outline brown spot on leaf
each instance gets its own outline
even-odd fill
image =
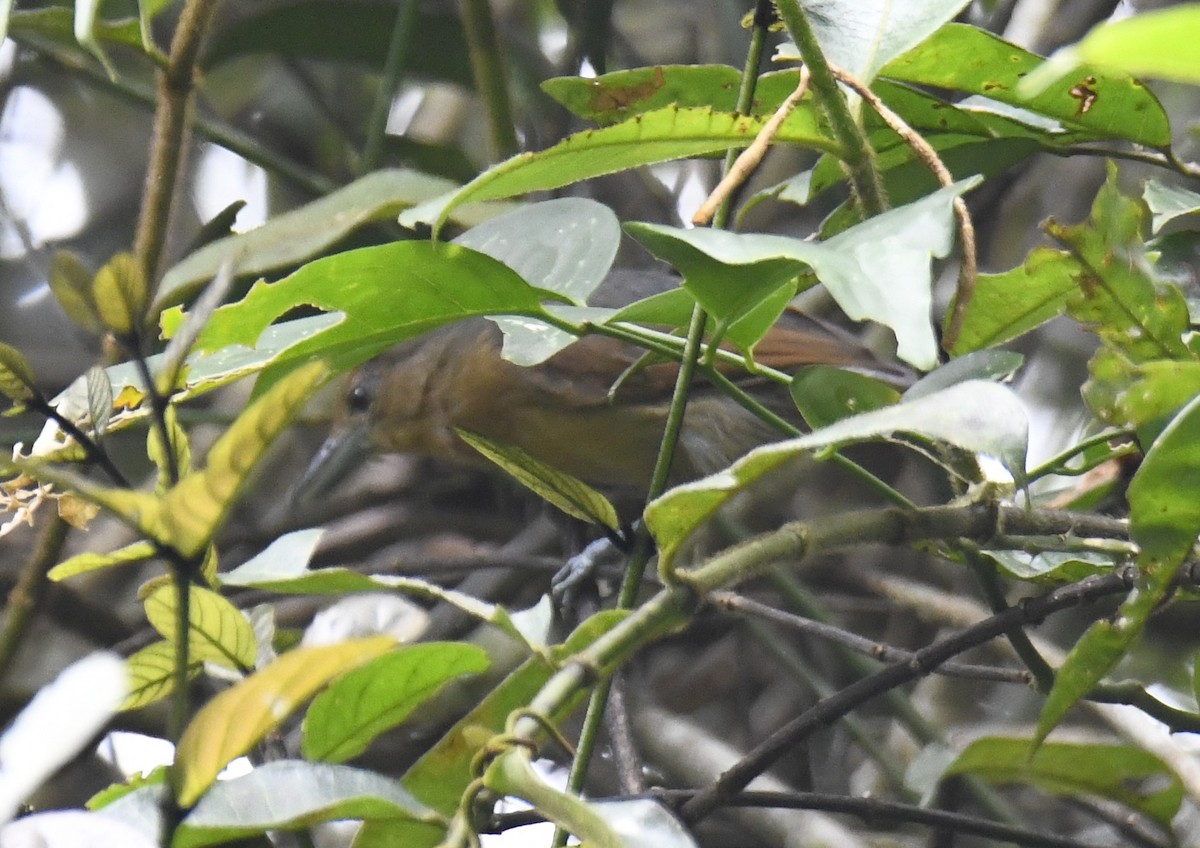
[[[662,66],[654,66],[651,79],[639,83],[621,86],[604,83],[600,80],[593,80],[591,84],[592,92],[590,103],[591,110],[595,113],[623,112],[638,103],[649,99],[665,85],[665,73]]]

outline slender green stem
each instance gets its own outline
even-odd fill
[[[1086,145],[1062,147],[1050,145],[1042,145],[1042,150],[1047,153],[1064,158],[1082,155],[1132,161],[1156,166],[1175,171],[1181,175],[1195,179],[1200,177],[1200,165],[1182,161],[1173,149],[1168,148],[1161,152],[1154,152],[1142,149],[1106,148]]]
[[[675,452],[684,421],[688,395],[701,354],[707,317],[698,303],[693,310],[682,353],[680,365],[659,451],[652,474],[647,500],[655,498],[666,489]],[[611,686],[611,678],[605,678],[593,689],[568,782],[568,790],[578,793],[582,791],[593,750],[601,728]],[[637,529],[632,550],[618,595],[617,607],[630,610],[635,603],[646,568],[653,554],[653,541],[647,528],[643,522]],[[737,107],[739,112],[747,113],[752,104],[766,31],[766,16],[762,14],[753,29],[740,86]],[[718,208],[713,225],[721,228],[727,223],[732,203],[732,195]],[[556,846],[566,845],[567,833],[558,827],[553,841]],[[726,155],[725,170],[731,167],[737,151],[731,151]]]
[[[707,376],[715,385],[749,411],[781,433],[791,437],[797,437],[803,435],[802,431],[763,405],[743,390],[735,383],[719,371],[711,370]],[[858,478],[887,500],[898,506],[909,508],[915,507],[914,503],[903,494],[857,463],[839,453],[834,453],[829,457],[829,461]]]
[[[843,151],[842,157],[854,194],[866,217],[876,216],[888,208],[885,190],[876,164],[874,152],[857,122],[831,71],[813,31],[797,0],[777,0],[776,7],[811,74],[811,87],[829,117],[832,131]]]
[[[377,168],[381,157],[388,119],[399,83],[407,64],[412,37],[417,19],[418,3],[414,0],[401,0],[398,10],[376,98],[368,121],[366,142],[359,170],[360,173],[367,173]]]
[[[157,432],[163,447],[168,482],[173,485],[179,481],[180,472],[172,438],[167,422],[167,411],[168,399],[159,391],[155,376],[151,373],[146,355],[139,338],[133,341],[129,352],[143,384],[151,413],[151,425]]]
[[[189,572],[193,570],[177,563],[171,567],[173,580],[177,591],[175,618],[176,643],[175,648],[175,664],[173,670],[173,695],[171,703],[169,734],[172,742],[178,742],[188,721],[190,706],[188,694],[188,668],[190,663],[189,648],[190,620],[189,616],[191,581]]]
[[[1116,429],[1107,430],[1089,437],[1070,447],[1028,472],[1027,477],[1030,483],[1047,475],[1068,473],[1075,475],[1076,471],[1064,472],[1062,467],[1074,457],[1085,452],[1092,447],[1105,444],[1114,439],[1133,437],[1132,430]],[[1113,456],[1124,455],[1124,452],[1114,452]]]
[[[1001,585],[995,571],[995,565],[984,556],[978,546],[971,542],[960,541],[955,546],[963,555],[980,584],[989,607],[994,614],[999,614],[1009,607]],[[1028,634],[1018,626],[1004,633],[1014,651],[1034,677],[1036,689],[1044,694],[1051,692],[1055,679],[1055,672],[1033,644]]]
[[[504,159],[516,154],[518,147],[512,108],[507,85],[507,72],[501,53],[488,0],[462,0],[463,21],[476,88],[486,110],[492,153],[497,159]]]

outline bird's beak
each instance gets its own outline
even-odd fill
[[[362,463],[370,453],[367,421],[362,421],[347,427],[340,428],[329,436],[321,446],[292,490],[290,501],[295,507],[310,506],[320,497],[328,493]]]

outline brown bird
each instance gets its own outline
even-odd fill
[[[335,430],[305,476],[302,488],[322,488],[336,472],[337,458],[363,450],[411,453],[479,465],[484,459],[457,436],[456,428],[474,432],[500,443],[515,446],[553,466],[599,487],[644,493],[648,487],[676,377],[676,364],[659,362],[630,370],[644,352],[631,345],[601,336],[584,337],[538,366],[522,367],[500,358],[501,332],[492,322],[480,318],[458,322],[402,344],[359,369],[352,377]],[[692,391],[671,478],[676,483],[721,469],[751,448],[782,437],[733,400],[702,381]],[[790,309],[754,350],[759,364],[790,371],[807,365],[822,364],[855,368],[895,380],[904,378],[902,369],[884,364],[851,335]],[[617,307],[679,285],[679,279],[655,272],[613,271],[597,291],[591,305]],[[799,419],[784,387],[752,375],[732,376],[764,403],[794,419]]]

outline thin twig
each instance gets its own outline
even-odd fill
[[[810,77],[807,67],[801,67],[798,86],[780,105],[760,130],[751,144],[739,154],[732,166],[693,216],[692,223],[698,226],[706,226],[711,223],[717,210],[740,186],[744,184],[763,159],[772,141],[786,120],[805,95],[809,87]]]
[[[705,817],[738,793],[786,752],[819,728],[874,697],[927,674],[952,657],[991,640],[1013,627],[1041,621],[1055,612],[1109,595],[1128,591],[1133,586],[1133,569],[1116,574],[1094,576],[1009,608],[954,635],[936,642],[916,652],[911,660],[887,666],[875,674],[850,684],[831,697],[820,701],[768,737],[736,764],[682,807],[680,813],[687,822],[694,822]]]
[[[713,593],[708,598],[715,604],[725,609],[771,621],[797,631],[842,645],[860,654],[885,662],[912,662],[916,652],[875,641],[838,627],[778,609],[733,592],[722,591]],[[936,674],[980,680],[1028,685],[1032,679],[1029,673],[1022,670],[955,662],[947,662],[937,668]]]
[[[57,561],[70,528],[68,523],[58,515],[53,515],[44,527],[28,560],[22,569],[17,582],[9,594],[4,612],[3,629],[0,633],[0,680],[6,678],[45,592],[48,572]]]

